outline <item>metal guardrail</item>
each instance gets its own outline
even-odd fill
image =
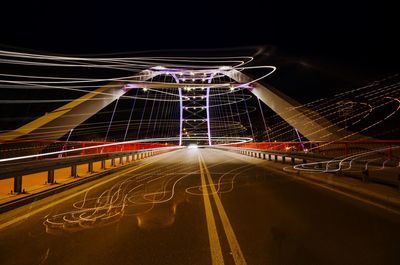
[[[382,159],[392,160],[400,162],[400,140],[358,140],[356,141],[344,141],[326,142],[322,141],[316,142],[309,141],[297,142],[253,142],[237,144],[230,144],[229,147],[236,147],[250,149],[273,151],[280,151],[286,153],[288,152],[300,154],[302,153],[307,154],[313,154],[331,158],[346,157],[374,150],[374,152],[370,153],[369,158],[374,158],[378,157]]]
[[[247,155],[270,160],[270,161],[279,159],[277,158],[282,156],[283,162],[286,162],[286,158],[291,158],[291,163],[295,164],[292,159],[299,159],[303,161],[303,163],[307,163],[307,161],[321,162],[325,161],[330,158],[318,154],[310,153],[306,154],[303,152],[282,151],[268,150],[264,150],[252,148],[230,147],[223,146],[225,147],[214,147],[214,148],[223,150],[234,151],[241,154]]]
[[[110,153],[96,154],[81,156],[56,158],[39,160],[23,161],[16,163],[0,163],[0,180],[12,178],[14,179],[14,186],[13,193],[19,193],[23,192],[22,186],[23,176],[41,172],[48,172],[48,177],[47,184],[53,184],[55,180],[54,175],[54,171],[58,169],[71,167],[71,177],[77,177],[77,165],[88,164],[88,173],[93,173],[93,163],[97,162],[101,162],[101,168],[105,170],[106,162],[107,160],[111,160],[111,165],[115,166],[118,159],[121,165],[124,157],[126,162],[130,162],[130,157],[132,157],[132,161],[137,160],[163,152],[173,150],[180,147],[163,147],[159,148],[145,149],[131,151],[116,152]]]
[[[317,154],[310,153],[306,154],[303,152],[281,151],[267,150],[263,150],[251,148],[231,147],[223,146],[225,147],[214,147],[214,148],[238,153],[241,154],[266,160],[278,162],[277,161],[281,158],[282,163],[286,163],[289,158],[290,160],[290,164],[295,166],[297,159],[302,161],[301,164],[313,163],[317,166],[320,165],[323,170],[323,163],[331,161],[338,160],[338,158],[324,156]],[[359,179],[365,182],[369,181],[393,187],[397,187],[400,192],[400,173],[394,174],[391,176],[385,178],[377,176],[372,176],[368,168],[368,165],[382,165],[377,162],[371,162],[367,160],[358,160],[353,162],[353,166],[358,166],[358,173],[353,172],[351,173],[345,171],[339,170],[335,173]],[[399,168],[400,164],[396,161],[392,161],[391,166],[394,167]]]
[[[80,155],[84,156],[87,155],[118,152],[129,151],[174,146],[166,143],[138,142],[134,141],[126,142],[115,142],[93,141],[59,141],[37,140],[18,140],[16,141],[0,142],[0,161],[8,158],[23,157],[36,155],[39,159],[44,158],[51,158],[75,156]]]

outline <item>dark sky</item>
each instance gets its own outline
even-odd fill
[[[221,48],[254,45],[273,45],[286,52],[297,54],[313,55],[332,57],[338,60],[370,60],[375,64],[382,62],[394,62],[388,57],[393,56],[399,43],[396,39],[399,24],[396,18],[396,7],[382,3],[373,5],[367,1],[320,1],[316,2],[302,1],[287,2],[283,1],[204,1],[127,1],[123,4],[113,1],[96,1],[100,3],[73,4],[69,1],[52,1],[52,4],[46,4],[42,1],[34,1],[29,4],[18,2],[11,5],[3,4],[0,10],[0,44],[39,50],[73,54],[82,53],[127,52],[155,49]]]

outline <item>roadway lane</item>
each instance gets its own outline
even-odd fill
[[[204,149],[184,149],[146,159],[118,173],[4,214],[0,215],[0,264],[175,264],[387,264],[398,264],[398,255],[400,248],[400,217],[396,215],[313,185],[300,181],[270,167],[270,162],[218,150]]]

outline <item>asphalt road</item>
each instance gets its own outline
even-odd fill
[[[332,191],[299,180],[271,167],[271,162],[218,150],[204,149],[183,149],[146,159],[120,172],[6,213],[0,215],[0,265],[47,264],[158,264],[162,265],[199,264],[247,264],[251,265],[290,264],[400,264],[400,216]]]

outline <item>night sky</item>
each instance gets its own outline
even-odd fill
[[[278,67],[278,71],[266,81],[302,103],[348,89],[352,89],[399,71],[398,32],[399,21],[394,6],[382,3],[378,4],[351,1],[315,2],[295,1],[294,3],[279,1],[250,1],[183,1],[179,2],[167,1],[131,1],[123,4],[107,0],[108,4],[96,3],[76,4],[53,1],[51,5],[40,2],[27,3],[2,4],[0,11],[0,48],[22,51],[78,55],[85,55],[105,53],[126,53],[131,54],[141,51],[150,51],[144,54],[161,54],[165,56],[206,54],[219,55],[252,55],[245,52],[262,48],[263,52],[257,57],[256,63],[274,65]]]
[[[338,61],[345,60],[363,61],[372,60],[376,63],[381,60],[392,61],[384,57],[398,55],[392,54],[399,43],[396,39],[399,24],[394,6],[383,4],[372,4],[367,1],[336,1],[329,3],[322,1],[315,2],[301,1],[288,2],[282,1],[204,1],[129,1],[129,5],[106,1],[110,4],[95,3],[73,4],[69,1],[44,4],[41,0],[30,3],[2,4],[0,20],[1,44],[30,49],[63,53],[93,53],[126,52],[157,49],[221,48],[260,45],[271,45],[280,50],[299,56],[320,56],[325,55]]]

